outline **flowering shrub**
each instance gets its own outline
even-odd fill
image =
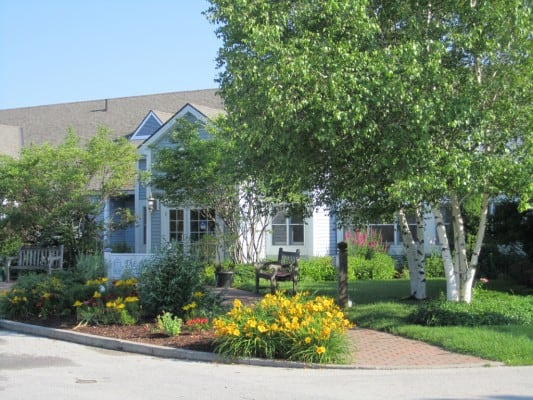
[[[361,280],[376,279],[392,279],[396,275],[395,264],[394,260],[387,253],[387,245],[383,240],[380,232],[370,228],[367,232],[358,230],[354,232],[346,232],[344,238],[348,246],[348,275],[349,279],[357,279]]]
[[[387,253],[387,245],[383,241],[381,233],[370,228],[369,230],[365,231],[357,230],[353,232],[346,232],[344,236],[344,240],[348,245],[348,256],[356,256],[363,257],[368,259],[372,258],[375,253]]]
[[[76,309],[77,318],[80,324],[88,324],[92,325],[101,324],[105,325],[112,324],[131,325],[138,322],[140,315],[138,303],[139,299],[136,292],[137,279],[133,278],[125,280],[119,280],[111,283],[104,277],[86,281],[85,286],[89,288],[92,293],[89,297],[83,300],[76,300],[73,305]]]
[[[12,319],[17,319],[31,317],[36,317],[44,319],[53,316],[58,316],[69,315],[72,311],[71,302],[68,298],[69,291],[74,290],[76,284],[69,275],[57,273],[53,275],[41,274],[31,274],[20,276],[12,289],[3,293],[0,297],[0,314]]]
[[[350,352],[345,333],[351,325],[333,299],[326,297],[307,298],[305,294],[298,294],[290,299],[279,291],[276,295],[267,295],[253,307],[244,306],[237,298],[234,302],[232,310],[213,321],[216,338],[216,352],[229,357],[249,357],[282,358],[297,361],[320,363],[339,363],[348,361]]]
[[[473,288],[475,292],[477,292],[481,290],[486,290],[489,282],[488,278],[482,277],[477,281],[476,281]]]

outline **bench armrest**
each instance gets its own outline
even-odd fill
[[[8,268],[9,267],[12,265],[13,261],[17,261],[18,259],[18,257],[11,256],[9,257],[5,257],[5,264]]]
[[[268,262],[256,265],[256,272],[263,271],[269,271],[272,273],[277,273],[282,267],[281,265],[276,262]]]
[[[54,261],[59,261],[60,264],[62,264],[63,258],[62,256],[50,256],[52,257],[48,257],[48,265],[50,266],[52,265]],[[62,265],[59,266],[62,267]]]

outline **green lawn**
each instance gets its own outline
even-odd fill
[[[360,281],[348,282],[349,297],[354,305],[346,311],[348,318],[361,327],[385,331],[437,345],[451,351],[478,356],[486,359],[503,362],[508,365],[533,365],[533,326],[531,322],[523,324],[465,326],[424,326],[410,323],[408,318],[417,308],[426,303],[408,299],[410,283],[406,280],[388,280],[386,281]],[[531,313],[533,309],[533,295],[530,289],[514,285],[504,281],[490,282],[490,287],[477,301],[485,302],[483,310],[487,308],[487,302],[494,306],[489,313],[497,314],[509,309],[518,309],[518,313]],[[337,298],[337,282],[318,282],[302,281],[299,286],[301,290],[314,294],[326,295]],[[446,291],[445,279],[432,279],[427,281],[427,297],[435,300]],[[244,283],[240,288],[253,290],[251,283]],[[282,285],[282,289],[289,290],[289,286]],[[472,306],[477,302],[475,295]],[[509,296],[503,292],[514,294]]]

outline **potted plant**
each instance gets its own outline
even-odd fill
[[[216,268],[216,287],[220,287],[227,288],[231,287],[233,281],[234,271],[234,267],[235,267],[234,263],[229,260],[223,262],[218,264]]]

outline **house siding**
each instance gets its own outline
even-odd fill
[[[162,245],[163,245],[161,231],[162,233],[162,227],[161,212],[159,209],[148,214],[148,218],[151,218],[151,252],[157,252]]]
[[[127,245],[131,250],[135,249],[135,226],[133,223],[123,228],[112,231],[109,237],[109,244],[111,247],[119,245]],[[119,217],[114,214],[120,209],[128,209],[131,213],[135,213],[134,206],[134,196],[129,196],[127,197],[113,200],[110,205],[110,211],[111,217],[115,223],[120,222]]]
[[[130,253],[135,247],[135,233],[133,223],[126,228],[112,232],[110,239],[110,245],[112,249],[115,246],[120,246],[124,245],[128,246]]]
[[[331,250],[330,223],[331,218],[324,209],[320,209],[313,214],[312,223],[312,231],[313,245],[312,256],[320,256],[329,255]]]
[[[330,215],[329,222],[329,248],[328,255],[333,256],[337,255],[337,249],[338,235],[337,222],[336,218],[334,215]]]
[[[138,183],[138,200],[146,200],[146,186],[140,183]],[[146,159],[140,159],[138,163],[138,169],[141,171],[146,171],[147,169],[147,163]]]

